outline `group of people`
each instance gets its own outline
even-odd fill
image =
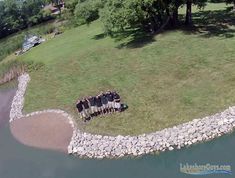
[[[121,102],[120,95],[115,91],[108,91],[106,92],[102,92],[96,96],[93,96],[85,97],[81,100],[78,100],[76,104],[76,106],[79,116],[85,121],[90,120],[92,117],[100,115],[103,115],[107,113],[110,113],[118,111],[120,112],[121,110]]]

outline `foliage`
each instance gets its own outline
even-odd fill
[[[65,8],[69,10],[73,13],[77,4],[82,2],[80,1],[82,0],[66,0],[65,7]]]
[[[86,0],[84,1],[79,1],[75,8],[74,13],[76,17],[77,21],[78,26],[79,25],[87,23],[88,24],[93,21],[99,18],[99,9],[103,8],[104,0]]]
[[[23,38],[24,40],[24,36],[23,34],[19,34],[14,36],[9,36],[8,38],[0,40],[0,62],[8,55],[10,54],[21,47],[22,46]]]
[[[106,4],[105,5],[104,9],[101,10],[101,20],[103,21],[106,31],[121,30],[131,27],[139,27],[145,29],[147,28],[151,31],[153,31],[163,24],[163,19],[167,16],[171,14],[174,9],[174,2],[168,1],[164,1],[144,0],[146,1],[138,0],[121,0],[123,1],[108,0]]]
[[[141,0],[133,1],[119,0],[121,1],[109,0],[106,2],[104,9],[102,9],[100,13],[101,19],[104,24],[104,25],[106,32],[118,30],[122,30],[125,28],[132,26],[137,26],[141,23],[141,19],[144,20],[144,19],[147,15],[142,9],[140,5]]]
[[[233,8],[235,11],[235,0],[226,0],[224,1],[228,4],[233,4]]]
[[[193,4],[200,8],[205,7],[207,0],[118,0],[94,0],[96,1],[88,0],[70,0],[68,6],[70,9],[71,14],[75,13],[76,19],[76,24],[80,25],[86,23],[88,24],[93,21],[100,17],[104,25],[105,32],[110,34],[116,31],[123,31],[130,28],[140,28],[143,30],[154,33],[160,30],[166,26],[171,27],[175,27],[179,25],[178,11],[179,7],[183,6],[187,3],[186,24],[192,24],[191,13],[191,9]]]
[[[0,1],[0,20],[1,18],[0,25],[0,38],[4,37],[10,34],[25,28],[42,22],[48,20],[52,17],[49,11],[46,11],[42,10],[43,5],[45,5],[45,1],[43,0],[26,0],[22,2],[20,2],[13,0],[3,0],[5,1]]]

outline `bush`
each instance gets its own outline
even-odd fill
[[[104,1],[100,0],[87,0],[83,2],[80,2],[76,5],[74,13],[76,18],[76,21],[77,25],[81,25],[86,23],[88,24],[95,20],[99,18],[99,9],[101,9],[103,7]]]

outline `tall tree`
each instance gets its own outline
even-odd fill
[[[178,25],[179,21],[178,16],[178,10],[181,4],[180,0],[176,0],[174,1],[173,12],[173,17],[172,15],[173,19],[173,23],[175,23],[172,25],[176,26],[174,25]]]
[[[42,14],[40,13],[42,10],[42,8],[45,2],[43,1],[45,0],[27,0],[25,1],[24,1],[21,7],[21,13],[22,17],[24,20],[26,26],[30,26],[34,24],[37,24],[40,20],[41,22]]]
[[[5,1],[0,1],[0,38],[1,38],[10,34],[18,31],[31,25],[37,24],[45,20],[49,20],[50,14],[46,13],[43,12],[43,5],[45,4],[45,0],[26,0],[22,2],[23,1],[9,0],[3,0]]]
[[[0,20],[3,21],[4,25],[4,30],[2,30],[6,33],[11,33],[20,29],[21,27],[21,23],[22,21],[20,11],[15,0],[5,0],[3,5],[4,9],[3,13],[4,15],[3,19]]]
[[[193,21],[192,20],[192,5],[195,5],[199,8],[203,8],[206,4],[207,0],[186,0],[186,9],[185,24],[188,25],[192,25]]]
[[[192,0],[187,0],[186,3],[186,11],[185,24],[188,25],[192,25]]]
[[[122,0],[118,1],[114,0],[107,0],[104,9],[101,10],[101,19],[104,23],[106,29],[110,31],[120,29],[122,30],[126,28],[133,27],[133,28],[138,27],[145,29],[149,31],[154,32],[158,31],[162,26],[169,25],[173,27],[178,24],[178,10],[180,6],[184,3],[184,0],[144,0],[146,1],[140,0]]]

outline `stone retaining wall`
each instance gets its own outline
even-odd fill
[[[197,143],[207,141],[225,134],[232,132],[235,127],[235,107],[232,107],[220,113],[200,119],[195,119],[192,121],[159,131],[153,133],[134,136],[123,136],[119,135],[114,137],[110,136],[95,135],[83,132],[78,129],[73,121],[73,117],[61,110],[47,110],[35,112],[24,116],[22,112],[24,101],[24,95],[30,78],[28,74],[23,74],[17,79],[19,80],[18,89],[13,100],[10,116],[10,122],[16,119],[46,112],[54,112],[63,114],[69,121],[73,128],[73,135],[70,143],[68,147],[68,153],[71,154],[82,157],[95,158],[105,158],[122,157],[126,155],[132,155],[137,156],[154,152],[164,152],[162,151],[177,149]]]

